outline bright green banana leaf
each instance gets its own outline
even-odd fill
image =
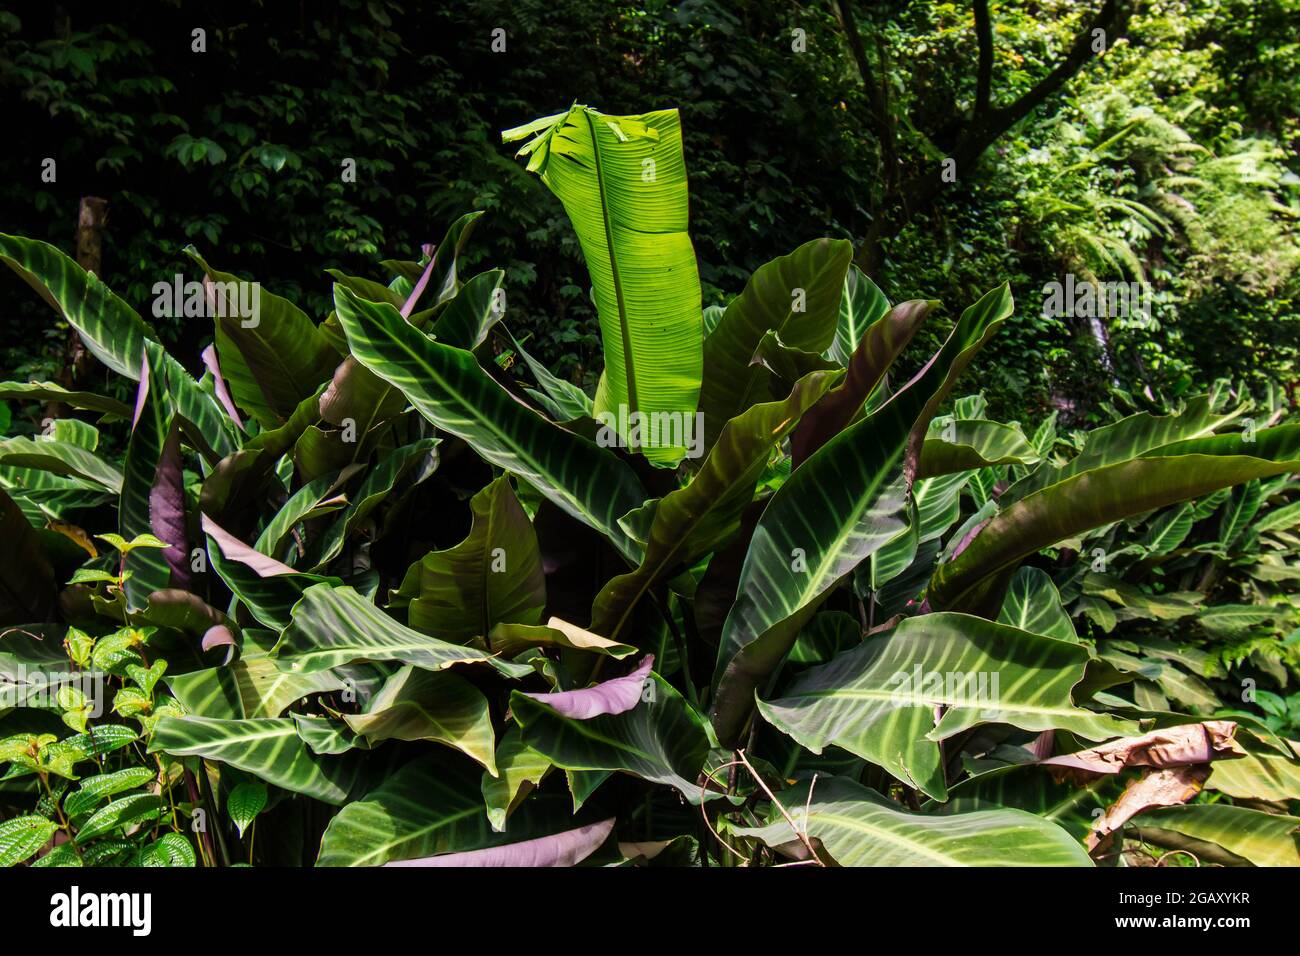
[[[563,204],[577,233],[590,274],[602,335],[605,365],[596,413],[656,416],[663,413],[694,421],[701,381],[703,328],[701,289],[693,247],[688,232],[688,190],[678,110],[665,110],[632,116],[610,116],[577,104],[566,112],[502,133],[505,143],[532,137],[518,152]],[[686,455],[687,447],[662,443],[641,448],[649,461],[672,465]]]

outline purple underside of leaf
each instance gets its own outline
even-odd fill
[[[632,709],[640,700],[644,683],[649,676],[654,663],[654,655],[647,655],[636,669],[628,675],[610,680],[584,689],[548,694],[528,694],[524,695],[547,705],[563,716],[579,720],[583,720],[603,715],[616,715]]]
[[[401,310],[402,318],[409,318],[413,311],[416,304],[427,286],[436,262],[436,254],[431,253],[429,260],[421,276]]]
[[[215,393],[222,406],[241,431],[244,429],[244,425],[236,407],[229,393],[222,375],[218,359],[214,345],[208,345],[201,354],[203,363],[213,376]]]
[[[218,624],[209,628],[203,635],[201,645],[203,652],[219,646],[234,645],[235,639],[232,632],[227,626]]]
[[[202,518],[202,529],[217,542],[224,558],[246,565],[262,578],[297,573],[293,568],[255,550],[226,531],[205,514]]]
[[[142,360],[141,372],[138,383],[136,400],[133,414],[132,427],[133,432],[138,423],[146,401],[149,389],[149,369],[147,353]]]
[[[613,830],[615,819],[611,818],[603,821],[552,835],[502,846],[442,855],[412,860],[390,862],[385,866],[396,867],[559,867],[574,866],[590,855],[603,844]]]
[[[173,423],[164,445],[149,495],[150,528],[153,534],[169,545],[163,553],[171,570],[173,580],[180,588],[188,588],[190,581],[190,568],[188,562],[189,543],[187,536],[180,429],[178,423]]]

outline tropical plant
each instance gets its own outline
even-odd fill
[[[321,319],[188,251],[203,282],[163,281],[155,293],[215,324],[201,379],[164,350],[141,315],[49,244],[0,235],[0,256],[72,325],[102,364],[136,383],[136,407],[46,383],[5,383],[0,397],[50,402],[131,424],[120,462],[82,416],[52,421],[45,436],[0,441],[5,537],[2,657],[22,687],[62,640],[73,665],[118,676],[117,713],[143,717],[136,758],[156,761],[157,784],[125,776],[145,812],[80,823],[41,768],[90,786],[53,733],[77,707],[16,707],[0,715],[7,751],[5,858],[49,860],[56,830],[72,848],[51,862],[74,863],[101,837],[132,845],[117,861],[186,863],[194,857],[147,847],[193,833],[203,861],[340,865],[813,864],[1086,865],[1144,846],[1212,847],[1215,861],[1295,863],[1296,744],[1249,713],[1218,721],[1122,690],[1151,681],[1148,671],[1077,630],[1039,554],[1166,507],[1269,487],[1300,467],[1300,425],[1238,429],[1238,413],[1205,396],[1164,417],[1142,412],[1063,445],[1050,422],[1032,433],[987,419],[979,396],[953,400],[954,384],[1015,310],[1006,283],[959,314],[942,346],[908,379],[890,372],[938,302],[889,300],[856,266],[848,240],[818,238],[759,268],[726,307],[704,309],[686,222],[685,158],[675,110],[620,117],[577,106],[505,134],[566,208],[587,258],[606,360],[594,397],[549,371],[506,330],[502,272],[462,276],[462,252],[479,214],[465,215],[418,261],[387,261],[388,282],[333,272],[333,310]],[[173,782],[184,780],[189,801],[170,803]],[[106,732],[87,715],[79,735]]]

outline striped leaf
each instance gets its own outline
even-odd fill
[[[1161,513],[1151,522],[1143,542],[1149,553],[1155,555],[1167,554],[1179,547],[1190,532],[1194,524],[1193,509],[1190,504],[1184,503]]]
[[[123,475],[116,467],[80,445],[51,438],[32,438],[24,436],[16,436],[0,440],[0,465],[17,468],[38,469],[53,474],[83,479],[116,494],[121,492]]]
[[[44,242],[0,234],[0,259],[11,268],[68,322],[80,334],[88,349],[107,367],[133,381],[139,377],[143,359],[144,340],[155,333],[126,302],[111,292],[94,274],[87,271],[55,247]]]
[[[757,404],[728,422],[689,484],[663,497],[655,508],[641,564],[635,571],[614,578],[603,587],[593,606],[592,630],[615,639],[623,630],[640,600],[654,586],[727,542],[739,529],[742,513],[752,500],[756,484],[774,449],[793,431],[803,413],[825,393],[838,377],[832,372],[816,371],[801,379],[784,401]]]
[[[277,658],[294,673],[311,673],[357,661],[395,661],[437,671],[459,663],[482,662],[490,657],[483,651],[448,643],[401,625],[352,588],[317,585],[306,589],[276,647]]]
[[[232,719],[278,717],[293,703],[313,694],[342,690],[346,686],[342,678],[332,671],[323,670],[304,673],[285,670],[274,659],[263,657],[241,658],[221,667],[208,668],[179,675],[168,675],[166,681],[173,694],[190,715]]]
[[[202,527],[208,537],[207,553],[212,567],[231,590],[261,624],[279,631],[289,625],[292,610],[306,590],[314,586],[340,583],[338,579],[297,572],[292,568],[250,547],[225,531],[205,514],[202,518]]]
[[[931,477],[992,466],[1017,464],[1030,465],[1039,462],[1039,456],[1018,427],[980,419],[953,419],[945,417],[932,422],[921,452],[918,477]]]
[[[2,382],[0,386],[0,400],[25,400],[47,403],[58,402],[73,408],[101,412],[107,418],[125,419],[131,417],[132,409],[124,403],[110,397],[88,392],[70,390],[59,384],[52,382]]]
[[[700,396],[702,327],[701,289],[694,250],[688,232],[688,191],[680,121],[677,109],[630,116],[610,116],[576,104],[568,112],[502,133],[505,143],[531,137],[518,152],[563,204],[579,240],[588,267],[601,331],[605,365],[596,413],[626,409],[627,414],[693,416]],[[664,445],[642,449],[651,462],[674,465],[687,451],[683,447]]]
[[[233,766],[278,787],[335,805],[344,804],[357,783],[361,763],[354,754],[321,757],[312,752],[298,734],[293,720],[289,718],[265,718],[233,720],[188,716],[163,718],[156,724],[149,748],[150,752],[162,751],[174,756],[196,756]]]
[[[1300,800],[1300,761],[1262,748],[1252,748],[1240,759],[1216,761],[1206,787],[1239,799],[1281,802]]]
[[[897,628],[798,676],[779,698],[757,705],[765,720],[816,754],[829,745],[838,746],[886,769],[899,780],[941,801],[947,796],[940,743],[965,729],[985,723],[1006,723],[1031,732],[1060,728],[1094,741],[1137,731],[1137,724],[1075,706],[1070,692],[1082,679],[1090,658],[1085,647],[965,615],[929,614],[904,620]],[[936,706],[947,708],[936,722]]]
[[[841,365],[847,367],[867,330],[884,316],[890,307],[886,296],[856,264],[851,264],[845,275],[834,340],[824,354]]]
[[[485,771],[481,783],[482,795],[492,829],[497,832],[504,831],[508,817],[520,803],[553,767],[549,759],[524,745],[519,727],[512,726],[501,735],[495,755],[497,776]]]
[[[501,476],[471,498],[472,525],[467,538],[448,550],[430,552],[409,568],[400,588],[394,592],[389,606],[406,607],[409,627],[460,644],[486,636],[496,624],[539,625],[546,602],[546,588],[536,531],[514,494],[509,476]]]
[[[960,555],[938,569],[928,595],[933,606],[946,609],[978,611],[1000,604],[1000,592],[1011,572],[1027,556],[1089,529],[1255,479],[1300,470],[1300,425],[1288,425],[1259,431],[1248,441],[1240,435],[1224,435],[1178,442],[1145,452],[1139,457],[1074,473],[1067,478],[1024,496],[991,520]]]
[[[1025,631],[1075,643],[1078,638],[1069,614],[1065,610],[1053,580],[1041,569],[1030,567],[1020,567],[1012,578],[1004,603],[997,619],[999,623]]]
[[[852,256],[852,244],[844,240],[817,239],[760,267],[750,278],[741,294],[733,299],[703,344],[704,378],[698,407],[705,417],[705,448],[711,448],[725,424],[757,402],[767,400],[770,374],[764,366],[751,365],[751,360],[768,331],[776,332],[787,346],[818,354],[833,344],[847,270]]]
[[[1105,776],[1084,785],[1068,781],[1058,783],[1045,768],[1032,765],[1000,767],[963,781],[951,789],[947,801],[926,805],[925,812],[936,815],[952,815],[999,808],[1023,810],[1064,829],[1080,842],[1092,831],[1098,811],[1105,811],[1118,797],[1124,787],[1116,776]]]
[[[1283,814],[1274,814],[1221,803],[1163,807],[1145,812],[1131,819],[1128,824],[1130,836],[1139,836],[1163,846],[1186,849],[1203,858],[1203,862],[1276,867],[1300,867],[1300,818]],[[1223,857],[1207,855],[1202,848],[1205,844],[1222,849]]]
[[[338,555],[348,537],[387,499],[398,482],[415,468],[417,477],[431,473],[437,462],[436,449],[441,440],[434,438],[426,438],[399,447],[385,454],[369,469],[345,510],[316,541],[311,543],[305,565],[318,568],[326,564]]]
[[[401,390],[421,414],[438,427],[467,441],[485,460],[521,476],[562,509],[606,535],[630,559],[636,558],[637,548],[618,524],[618,518],[642,504],[647,496],[629,466],[589,440],[560,429],[515,399],[484,372],[471,352],[436,343],[406,323],[392,306],[365,302],[336,285],[336,307],[354,356],[365,366]]]
[[[235,403],[255,418],[263,428],[274,428],[288,420],[302,400],[315,393],[331,377],[338,357],[310,318],[291,302],[258,286],[256,320],[237,314],[238,295],[232,298],[229,291],[250,281],[212,269],[191,245],[183,252],[205,272],[205,290],[215,323],[216,343],[220,364]]]
[[[514,350],[528,368],[541,391],[528,390],[530,394],[556,422],[566,422],[587,417],[594,417],[594,403],[578,385],[555,376],[539,361],[529,354],[511,333],[510,338]]]
[[[317,866],[380,866],[390,862],[494,846],[549,832],[570,824],[569,807],[560,801],[528,800],[511,820],[506,834],[491,830],[479,788],[479,772],[465,759],[453,762],[433,753],[410,762],[384,780],[362,798],[349,802],[330,822],[321,840]]]
[[[1092,864],[1079,842],[1061,828],[1030,813],[1014,809],[999,809],[940,816],[911,813],[846,777],[819,777],[810,787],[806,783],[777,795],[804,833],[818,842],[835,864],[855,867],[878,866],[1088,866]],[[774,848],[798,844],[798,836],[780,812],[773,807],[767,827],[733,829],[733,833],[758,839]]]
[[[385,740],[432,740],[457,748],[478,762],[492,775],[498,774],[494,757],[495,742],[487,698],[469,682],[448,673],[436,673],[406,665],[388,678],[383,687],[369,702],[364,712],[356,715],[344,715],[343,719],[352,731],[373,743]]]
[[[651,674],[643,690],[641,700],[632,709],[615,714],[604,714],[583,720],[563,716],[544,702],[546,695],[530,696],[517,691],[511,694],[511,712],[520,726],[523,744],[547,757],[556,766],[569,770],[623,771],[649,781],[674,786],[692,803],[699,803],[703,795],[697,779],[709,751],[709,742],[703,721],[674,688],[656,674]]]
[[[1062,466],[1048,461],[1028,476],[1010,487],[1003,497],[1005,503],[1016,501],[1029,494],[1088,471],[1129,460],[1166,445],[1186,440],[1208,437],[1227,426],[1243,412],[1244,408],[1227,411],[1219,411],[1212,395],[1202,395],[1191,398],[1180,412],[1164,416],[1158,416],[1143,412],[1091,431],[1078,455]]]
[[[183,527],[184,515],[175,511],[177,493],[183,508],[178,440],[172,436],[175,414],[167,389],[164,352],[157,343],[148,340],[145,344],[146,361],[139,379],[138,414],[129,437],[124,462],[124,479],[118,507],[118,533],[130,541],[139,534],[153,534],[156,508],[164,499],[154,497],[154,487],[161,487],[167,504],[169,528]],[[124,566],[131,574],[125,587],[128,609],[134,611],[144,609],[152,592],[170,587],[172,573],[167,551],[149,547],[135,548],[125,557]],[[179,550],[168,548],[178,560],[188,560],[188,555]],[[166,544],[184,549],[187,541],[166,541]],[[171,456],[164,456],[170,440]]]
[[[903,352],[938,302],[914,300],[902,303],[877,318],[866,330],[850,357],[845,378],[806,415],[793,435],[791,443],[792,463],[795,468],[852,422],[874,396],[882,396],[886,373],[894,361]]]
[[[734,746],[753,707],[754,691],[786,654],[801,627],[835,586],[863,560],[904,531],[907,483],[930,418],[957,376],[1012,311],[1010,291],[1005,285],[989,293],[965,311],[942,349],[910,384],[873,415],[854,424],[827,443],[795,471],[771,499],[758,522],[741,573],[735,601],[724,626],[714,678],[716,693],[711,718],[722,745]]]

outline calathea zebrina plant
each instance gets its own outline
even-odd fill
[[[169,355],[141,315],[50,245],[0,235],[0,256],[46,299],[135,397],[76,392],[48,383],[4,383],[0,397],[65,409],[46,434],[0,441],[0,502],[6,534],[0,667],[22,689],[104,673],[113,707],[94,714],[73,694],[27,695],[0,711],[0,757],[6,761],[0,855],[6,863],[692,865],[1088,864],[1115,861],[1126,846],[1196,845],[1236,863],[1296,863],[1293,745],[1262,724],[1146,707],[1132,687],[1148,677],[1080,632],[1038,557],[1108,525],[1300,467],[1300,430],[1287,425],[1244,432],[1206,404],[1123,420],[1064,450],[1052,436],[985,419],[982,400],[953,393],[959,376],[978,382],[980,353],[1015,312],[1005,283],[948,319],[932,300],[893,303],[855,266],[847,239],[816,239],[759,268],[730,302],[705,309],[689,232],[686,164],[676,110],[616,117],[579,106],[504,134],[569,215],[586,260],[606,361],[593,395],[550,372],[509,327],[502,270],[465,275],[462,253],[480,214],[465,215],[418,261],[384,261],[387,281],[332,272],[334,310],[316,319],[246,277],[216,270],[220,252],[188,250],[214,340],[200,364]],[[943,346],[932,356],[904,355],[923,321],[952,323]]]

